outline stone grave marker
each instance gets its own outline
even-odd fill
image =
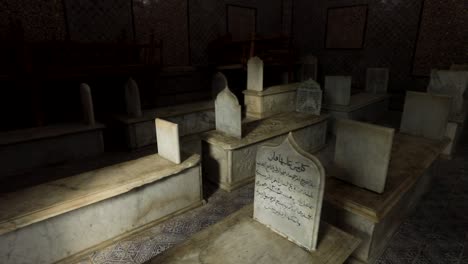
[[[320,115],[321,106],[322,98],[322,92],[318,83],[311,79],[301,83],[297,89],[296,100],[296,111],[299,112],[312,113],[310,114]]]
[[[360,187],[379,193],[383,193],[385,188],[388,168],[390,160],[394,133],[394,129],[351,120],[339,119],[337,122],[337,131],[334,161],[340,172],[333,176]]]
[[[406,95],[400,130],[403,134],[404,133],[416,136],[421,136],[426,138],[439,140],[444,138],[449,117],[452,101],[451,97],[426,93],[414,92],[408,91]]]
[[[289,240],[306,249],[313,252],[317,247],[317,240],[325,182],[325,176],[324,169],[318,159],[301,149],[295,141],[291,132],[280,145],[264,145],[257,150],[256,163],[255,194],[254,201],[254,219],[258,221]]]
[[[156,118],[155,121],[157,142],[158,150],[158,154],[162,157],[168,160],[177,164],[181,164],[181,158],[179,137],[178,124],[173,123],[162,119]]]
[[[247,90],[258,91],[263,91],[263,77],[264,65],[262,60],[258,57],[253,57],[248,60],[247,67]]]
[[[125,87],[125,98],[127,114],[132,117],[141,117],[142,115],[141,105],[140,98],[139,89],[137,84],[131,77],[126,84]]]
[[[317,80],[317,67],[318,61],[316,57],[312,55],[308,55],[301,58],[301,66],[299,80],[304,81],[309,80],[307,79]]]
[[[388,84],[389,80],[389,69],[387,68],[368,68],[366,74],[366,91],[370,93],[378,94],[387,93]]]
[[[451,115],[456,115],[460,113],[463,109],[464,98],[463,97],[464,94],[468,85],[468,71],[437,70],[431,70],[431,76],[427,91],[432,94],[452,96],[453,102],[451,110]]]
[[[217,95],[215,102],[215,114],[216,130],[221,131],[230,136],[238,138],[242,138],[241,112],[241,107],[236,96],[231,92],[227,86]]]
[[[225,75],[220,72],[219,72],[215,74],[212,80],[212,98],[215,99],[216,99],[217,95],[226,87],[228,86],[227,77],[226,79]]]
[[[351,84],[352,76],[325,76],[325,86],[324,90],[325,96],[325,102],[328,104],[345,105],[349,105],[350,101],[351,93]]]
[[[92,98],[91,90],[88,84],[84,83],[83,82],[80,86],[81,103],[82,105],[84,121],[87,125],[95,125],[95,120],[93,103]]]

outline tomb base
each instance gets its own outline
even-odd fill
[[[268,88],[263,91],[255,91],[247,90],[243,91],[247,117],[253,118],[260,119],[272,116],[280,113],[287,112],[296,111],[296,91],[300,83],[293,83],[293,84],[274,86]]]
[[[255,180],[255,160],[258,147],[263,144],[268,143],[280,144],[291,130],[300,147],[309,152],[315,152],[324,147],[326,142],[326,134],[328,115],[323,115],[319,116],[310,114],[294,112],[290,112],[281,114],[268,118],[247,123],[244,128],[245,136],[241,139],[228,136],[219,131],[214,130],[207,132],[201,134],[202,142],[203,164],[203,174],[206,179],[218,185],[224,190],[231,191],[251,182]]]
[[[142,158],[62,179],[12,193],[3,194],[0,208],[0,258],[3,263],[52,263],[63,260],[62,263],[70,263],[70,258],[85,251],[90,252],[95,246],[147,227],[156,222],[203,204],[200,164],[200,156],[195,154],[186,159],[180,164],[171,163],[155,154]]]
[[[191,135],[215,129],[215,122],[214,105],[213,101],[204,101],[195,103],[161,108],[145,111],[144,112],[142,117],[133,118],[125,116],[120,116],[116,117],[117,124],[116,125],[125,139],[126,147],[131,150],[136,149],[156,143],[155,125],[154,122],[155,118],[160,118],[178,124],[180,136]]]
[[[249,205],[216,224],[196,234],[186,242],[167,251],[149,261],[148,264],[191,263],[197,263],[212,264],[216,263],[235,264],[241,263],[246,264],[273,264],[296,263],[333,264],[344,263],[349,256],[359,244],[359,240],[352,236],[324,222],[320,223],[318,246],[317,251],[309,252],[275,233],[262,224],[252,219],[253,206]]]
[[[322,107],[325,113],[328,113],[330,116],[329,129],[331,133],[336,134],[336,129],[334,120],[342,118],[343,119],[349,119],[358,121],[369,122],[373,123],[382,118],[388,110],[389,96],[390,95],[384,94],[357,93],[359,94],[352,95],[350,101],[350,105],[336,105],[324,104]]]
[[[104,126],[99,124],[90,126],[82,124],[62,124],[57,125],[6,132],[0,134],[0,158],[2,161],[2,166],[0,166],[0,178],[5,178],[12,175],[24,173],[33,169],[52,165],[78,159],[100,155],[104,151],[103,138],[102,133]]]
[[[396,230],[407,215],[409,215],[420,200],[423,194],[429,189],[434,167],[434,162],[448,143],[448,139],[441,141],[432,140],[400,134],[396,134],[392,151],[392,157],[389,167],[386,188],[383,194],[379,194],[354,186],[331,177],[327,178],[324,203],[322,214],[324,220],[361,239],[362,243],[352,255],[352,263],[374,263],[380,256]]]

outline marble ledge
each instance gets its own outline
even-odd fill
[[[391,158],[389,166],[386,187],[384,193],[380,194],[354,186],[339,180],[332,176],[336,172],[331,168],[326,168],[328,174],[324,199],[338,207],[362,216],[375,223],[380,222],[405,193],[412,187],[438,157],[449,143],[449,138],[440,141],[427,139],[399,133],[395,135],[392,150]]]
[[[344,112],[349,112],[357,110],[371,104],[388,99],[391,96],[388,94],[375,94],[367,93],[361,92],[363,93],[358,93],[351,96],[350,103],[349,105],[345,105],[323,104],[322,108],[325,110],[331,111]]]
[[[130,124],[144,122],[152,120],[156,118],[156,117],[165,119],[163,118],[178,116],[193,113],[211,110],[214,111],[214,100],[210,100],[206,101],[202,101],[193,103],[176,105],[167,107],[164,107],[148,110],[143,111],[143,116],[139,117],[130,117],[125,115],[121,115],[115,116],[115,120],[116,119],[121,122],[126,124]]]
[[[294,91],[296,91],[298,87],[299,87],[301,83],[291,83],[293,84],[288,84],[273,86],[266,88],[264,89],[266,90],[260,91],[244,90],[243,93],[244,95],[253,96],[259,96],[259,97],[276,94]]]
[[[62,124],[47,126],[30,128],[24,129],[5,132],[0,133],[0,146],[21,143],[29,141],[39,140],[47,138],[59,137],[65,135],[74,134],[91,131],[103,129],[106,127],[103,124],[97,123],[94,125],[87,125],[83,123],[65,123],[67,124]]]
[[[215,130],[209,131],[201,134],[201,139],[211,144],[216,145],[226,150],[232,150],[241,148],[245,146],[260,142],[298,129],[325,121],[330,117],[325,114],[321,114],[320,116],[311,114],[295,112],[289,112],[275,115],[269,118],[243,123],[243,130],[245,134],[241,139],[229,136],[219,131]]]
[[[171,176],[196,166],[200,164],[200,157],[197,153],[188,157],[180,164],[175,164],[155,154],[149,156],[84,173],[50,182],[15,192],[0,194],[1,203],[0,204],[0,235],[5,234],[40,221],[110,198],[130,191],[134,189]]]
[[[344,263],[360,243],[359,239],[337,228],[322,221],[319,228],[319,239],[317,251],[309,252],[277,234],[252,218],[253,212],[253,205],[248,205],[219,222],[208,228],[197,233],[184,243],[174,247],[150,260],[145,264],[198,263],[219,263],[232,264],[236,263],[255,264],[305,263],[328,264]]]

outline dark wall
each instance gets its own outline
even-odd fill
[[[391,72],[390,83],[391,90],[395,91],[410,88],[412,84],[411,69],[413,55],[418,29],[421,0],[410,1],[390,0],[366,0],[338,1],[320,0],[314,1],[296,0],[294,8],[294,43],[302,54],[310,53],[317,55],[322,75],[344,74],[353,76],[353,85],[363,87],[365,78],[366,67],[389,67]],[[345,50],[325,49],[325,44],[327,16],[327,9],[331,7],[350,6],[348,5],[368,4],[368,15],[363,49],[354,50]]]

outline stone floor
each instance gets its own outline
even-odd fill
[[[468,264],[468,139],[461,142],[457,153],[452,160],[440,160],[437,167],[438,173],[434,179],[432,189],[423,199],[416,209],[400,227],[377,263],[382,264],[420,264],[425,263],[450,264]],[[95,252],[78,263],[83,264],[98,264],[142,263],[169,248],[183,241],[195,233],[219,221],[226,216],[239,209],[253,200],[253,185],[249,185],[231,193],[227,193],[219,190],[212,193],[208,189],[206,192],[208,204],[153,227],[141,234],[119,242],[100,251]]]

